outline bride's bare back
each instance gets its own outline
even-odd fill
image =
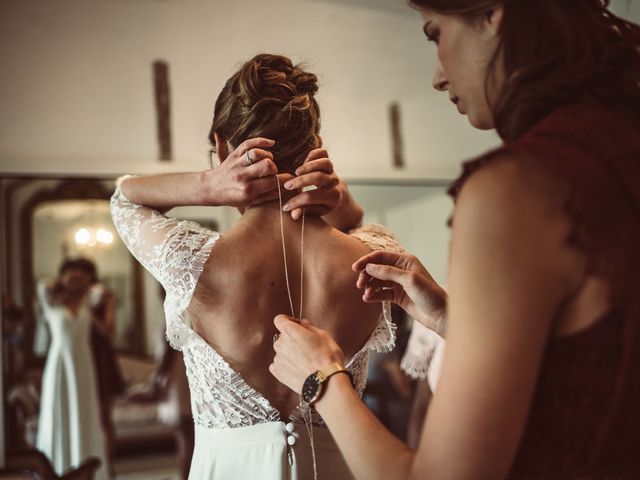
[[[286,287],[278,207],[277,203],[247,211],[241,220],[216,243],[197,285],[189,310],[195,330],[254,388],[266,398],[286,418],[299,402],[299,395],[281,384],[270,374],[268,367],[274,357],[273,336],[276,332],[272,319],[278,314],[292,314]],[[317,217],[307,217],[304,235],[304,316],[320,327],[328,330],[339,343],[348,358],[357,352],[367,341],[378,322],[381,312],[380,304],[366,304],[361,300],[362,293],[355,287],[357,274],[351,270],[351,264],[371,250],[362,242],[331,227]],[[300,293],[300,221],[293,221],[285,214],[285,236],[291,291],[295,312],[299,317]]]

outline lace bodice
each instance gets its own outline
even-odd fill
[[[136,258],[165,288],[166,294],[164,305],[166,320],[166,335],[172,347],[182,351],[189,383],[193,416],[197,424],[211,428],[233,428],[280,420],[280,414],[264,396],[248,385],[241,375],[232,369],[228,362],[191,328],[188,310],[198,279],[213,248],[221,235],[194,222],[170,218],[155,210],[129,201],[120,189],[119,183],[111,199],[111,213],[115,227],[126,246]],[[366,385],[369,350],[387,351],[393,348],[395,341],[394,325],[391,321],[390,305],[384,302],[379,321],[370,338],[362,348],[346,365],[352,373],[357,390],[361,395]],[[387,229],[379,225],[371,225],[351,231],[351,235],[364,243],[373,250],[402,251],[397,241]],[[291,416],[291,421],[302,422],[302,412],[297,408]],[[313,417],[314,423],[322,423],[318,417]]]

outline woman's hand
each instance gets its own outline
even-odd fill
[[[273,146],[274,141],[263,138],[247,139],[241,144],[216,168],[207,172],[210,177],[207,183],[208,199],[207,204],[235,206],[258,205],[277,199],[278,195],[277,185],[272,177],[278,172],[272,153],[265,149]],[[301,218],[303,209],[308,214],[319,216],[327,215],[326,220],[338,229],[355,228],[361,220],[363,213],[362,208],[353,201],[345,184],[334,171],[332,163],[325,149],[315,149],[308,154],[304,164],[297,169],[295,177],[287,173],[277,174],[278,181],[287,190],[297,190],[312,186],[316,189],[303,192],[292,198],[284,205],[284,210],[289,212],[294,220]],[[247,160],[247,152],[252,163]]]
[[[284,207],[284,211],[290,211],[293,219],[300,218],[303,207],[307,213],[319,216],[325,215],[337,207],[344,191],[340,188],[340,180],[335,172],[331,161],[325,149],[313,149],[308,155],[303,164],[295,172],[296,176],[287,181],[284,185],[286,190],[300,190],[306,187],[315,186],[316,189],[303,192],[291,199]]]
[[[345,182],[338,177],[334,170],[333,164],[326,150],[319,148],[311,151],[303,164],[295,172],[296,176],[289,179],[284,185],[286,190],[295,190],[313,186],[315,189],[302,192],[289,200],[285,206],[285,211],[290,211],[294,220],[300,218],[303,207],[307,214],[325,216],[325,220],[337,229],[345,230],[357,227],[362,220],[363,209],[353,201]]]
[[[344,365],[344,354],[328,332],[312,325],[307,320],[303,319],[298,322],[285,315],[277,315],[273,322],[280,333],[274,344],[276,354],[273,362],[269,367],[270,372],[281,382],[297,393],[301,393],[303,384],[309,375],[335,362]]]
[[[273,154],[265,149],[274,145],[275,141],[265,138],[253,138],[242,142],[217,168],[204,172],[208,177],[206,183],[207,199],[206,204],[213,205],[223,205],[236,207],[261,204],[278,198],[277,186],[272,176],[277,174],[277,167],[273,160]],[[288,175],[281,179],[281,183],[291,177]]]
[[[445,329],[444,317],[446,312],[447,296],[443,288],[438,285],[426,269],[415,256],[405,253],[400,254],[396,253],[377,251],[363,257],[353,264],[352,269],[360,272],[357,282],[357,288],[364,289],[363,300],[368,303],[389,301],[397,304],[416,320],[443,336]]]

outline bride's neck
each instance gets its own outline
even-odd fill
[[[240,221],[241,223],[253,225],[254,227],[259,226],[259,228],[280,228],[280,203],[277,198],[274,200],[263,204],[247,207],[243,213]],[[285,224],[285,229],[288,229],[287,225],[291,223],[298,225],[301,220],[293,220],[289,211],[282,213]],[[282,205],[284,206],[288,201],[300,192],[291,192],[282,190]],[[311,216],[306,218],[306,223],[309,227],[313,227],[317,222],[322,220],[318,217]]]
[[[272,217],[274,218],[279,216],[281,205],[284,206],[292,198],[298,194],[298,192],[291,192],[283,189],[281,193],[282,197],[282,202],[277,198],[274,200],[258,205],[251,205],[245,208],[244,212],[242,212],[242,219],[248,221],[258,220],[262,219],[270,221]],[[290,216],[289,212],[283,212],[285,218]]]

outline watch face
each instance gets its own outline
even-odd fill
[[[321,383],[315,373],[313,373],[307,377],[303,385],[302,392],[302,396],[303,400],[307,403],[311,403],[317,399],[319,395]]]

